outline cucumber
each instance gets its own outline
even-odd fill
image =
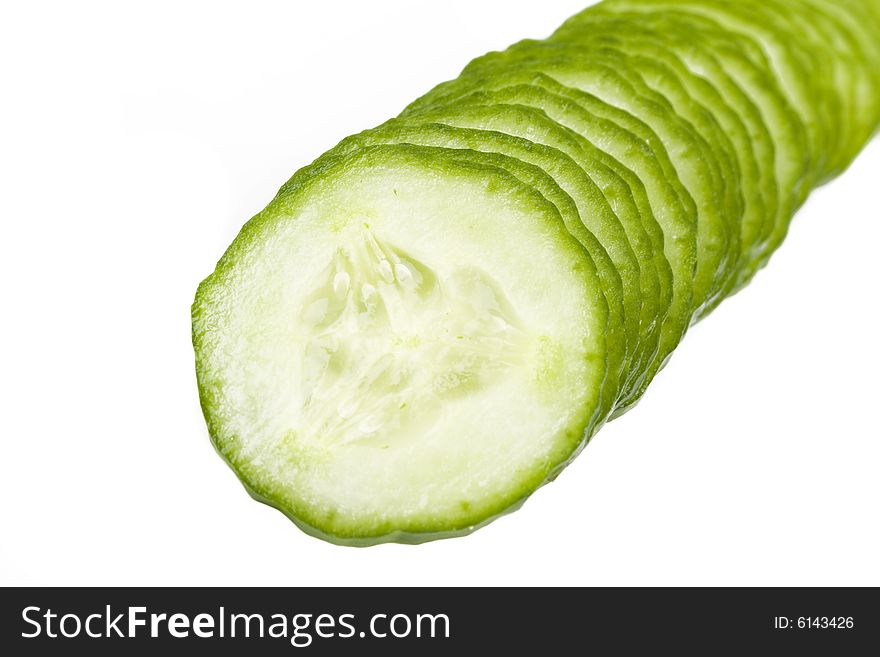
[[[515,62],[537,62],[550,77],[567,86],[596,93],[599,87],[594,76],[599,75],[603,80],[601,97],[608,93],[604,80],[610,70],[637,93],[631,99],[647,101],[625,103],[614,90],[609,102],[643,120],[664,143],[679,177],[696,203],[698,220],[698,264],[695,283],[695,319],[705,316],[722,300],[734,285],[740,252],[740,236],[743,213],[740,172],[729,138],[721,131],[715,118],[710,115],[685,92],[673,74],[655,61],[635,58],[628,54],[608,48],[560,43],[524,41],[510,47],[503,55],[505,62],[513,57]],[[480,59],[470,65],[479,71]],[[699,292],[704,289],[707,295],[702,302]],[[699,255],[699,249],[706,250],[705,255]],[[719,261],[714,265],[716,252]]]
[[[212,274],[199,288],[193,310],[193,332],[202,405],[215,446],[255,497],[280,509],[307,532],[338,543],[413,542],[466,533],[515,506],[563,467],[601,422],[599,393],[606,370],[605,334],[607,307],[595,267],[583,246],[568,233],[554,204],[501,168],[457,161],[455,151],[399,145],[367,147],[346,155],[329,155],[296,175],[277,197],[241,231]]]
[[[766,8],[765,4],[745,1],[729,2],[709,2],[703,0],[609,0],[602,5],[607,9],[640,7],[644,10],[655,12],[667,9],[695,14],[715,21],[738,41],[747,36],[757,40],[766,55],[770,70],[802,119],[807,129],[810,161],[810,186],[814,185],[834,175],[829,165],[833,145],[829,127],[843,120],[838,94],[830,87],[828,64],[825,58],[798,45],[800,35],[790,27],[795,11],[785,21]]]
[[[594,43],[636,56],[632,60],[641,68],[659,65],[664,68],[655,84],[648,77],[645,81],[659,89],[668,75],[672,74],[691,96],[718,122],[718,128],[709,128],[736,160],[742,179],[743,207],[740,238],[740,261],[734,288],[740,288],[747,282],[766,249],[777,211],[777,185],[774,166],[774,151],[771,139],[757,109],[728,76],[718,70],[717,59],[690,46],[685,53],[679,53],[654,32],[642,28],[638,22],[600,16],[586,29],[556,35],[547,41],[555,42]],[[715,73],[715,84],[696,73],[710,67]],[[742,117],[737,111],[745,106]]]
[[[842,31],[832,16],[813,5],[807,5],[810,10],[810,18],[799,12],[791,12],[789,4],[776,0],[763,0],[755,9],[762,16],[771,16],[774,22],[785,25],[787,31],[797,30],[798,38],[785,44],[791,49],[802,50],[805,56],[818,61],[822,71],[818,77],[834,91],[825,95],[838,101],[832,116],[835,123],[823,126],[828,134],[828,161],[823,178],[827,180],[840,174],[849,163],[851,146],[860,130],[860,120],[856,100],[858,96],[858,66],[855,62],[853,44]],[[815,69],[820,68],[814,63],[810,68]],[[820,51],[827,54],[819,55]]]
[[[862,145],[874,133],[876,117],[880,112],[880,97],[875,91],[880,88],[880,69],[875,65],[880,59],[880,42],[877,38],[879,26],[873,21],[866,3],[859,1],[842,3],[838,0],[799,0],[810,8],[818,19],[813,21],[800,21],[808,28],[813,26],[813,48],[824,48],[826,43],[835,43],[834,56],[829,60],[834,69],[835,76],[844,81],[840,86],[842,100],[849,105],[848,112],[852,119],[840,128],[852,131],[848,139],[839,143],[843,151],[836,170],[843,171],[860,151]],[[785,11],[786,5],[775,0],[774,5],[779,6],[780,11]]]
[[[451,107],[434,113],[418,108],[430,105],[417,103],[405,112],[405,116],[426,116],[433,119],[441,111],[448,117],[459,117],[470,109],[468,105],[476,103],[489,103],[487,115],[506,102],[539,109],[552,119],[569,128],[568,132],[575,135],[579,133],[591,141],[586,145],[600,158],[603,150],[615,158],[602,160],[616,166],[622,175],[641,179],[650,198],[651,208],[663,230],[665,254],[674,275],[671,306],[661,329],[660,344],[657,354],[649,363],[637,386],[628,391],[621,400],[617,415],[628,409],[638,400],[648,384],[662,367],[690,324],[693,312],[692,300],[696,260],[697,231],[693,201],[678,180],[660,141],[649,128],[621,110],[609,106],[600,100],[564,86],[549,78],[525,71],[518,75],[509,73],[497,82],[500,89],[457,99]],[[636,132],[630,132],[610,119],[597,117],[593,111],[615,118]],[[494,124],[500,130],[512,130],[503,117]],[[533,85],[504,86],[521,80],[533,80]],[[544,125],[537,116],[532,115],[531,123]],[[494,86],[488,79],[481,86],[488,88]],[[645,148],[645,142],[657,146],[652,149]],[[530,130],[527,125],[520,128],[526,133]],[[595,169],[588,161],[583,167]]]
[[[595,16],[605,12],[644,26],[664,36],[664,43],[677,52],[687,52],[694,48],[704,54],[708,53],[716,57],[720,67],[708,66],[705,57],[700,62],[701,69],[711,81],[721,85],[726,75],[742,93],[740,97],[731,91],[731,100],[742,100],[737,105],[741,115],[748,116],[750,104],[758,108],[760,115],[755,118],[763,121],[772,140],[778,193],[778,205],[773,227],[761,259],[750,267],[746,275],[746,280],[766,264],[787,233],[790,219],[806,198],[811,188],[808,139],[806,127],[770,72],[770,66],[759,46],[744,35],[732,35],[722,30],[718,24],[704,17],[671,10],[659,13],[617,10],[603,3],[596,8]],[[554,38],[590,24],[594,18],[594,13],[585,12],[571,18],[555,33]],[[672,35],[688,33],[687,45]],[[761,139],[763,133],[757,133],[754,138]]]
[[[603,101],[602,106],[595,103],[589,107],[592,113],[615,110],[614,118],[619,124],[628,121],[627,127],[641,126],[639,137],[647,143],[658,142],[663,146],[652,149],[665,169],[663,177],[673,182],[680,181],[685,193],[693,199],[697,217],[698,243],[697,271],[694,279],[693,313],[698,316],[704,309],[712,306],[718,294],[724,290],[733,271],[732,257],[738,253],[738,222],[736,208],[729,206],[730,199],[726,197],[726,184],[716,157],[704,139],[683,119],[677,115],[642,83],[637,86],[632,83],[633,75],[625,76],[618,72],[625,66],[615,67],[591,57],[578,56],[570,51],[534,55],[520,49],[485,55],[470,64],[459,79],[461,88],[471,86],[485,88],[494,80],[498,84],[506,82],[509,70],[517,71],[517,75],[542,73],[573,91],[589,89],[590,95]],[[584,130],[581,120],[574,124],[565,124],[580,132]],[[616,157],[635,171],[635,166],[615,153]]]
[[[880,0],[743,0],[608,0],[573,17],[544,41],[526,40],[473,60],[457,79],[440,84],[407,107],[399,117],[349,137],[292,176],[266,208],[247,223],[197,292],[191,313],[199,396],[213,445],[255,499],[278,508],[307,533],[343,545],[414,543],[467,534],[516,508],[541,485],[555,478],[604,423],[633,408],[691,326],[751,279],[783,241],[792,217],[813,188],[844,170],[880,125]]]

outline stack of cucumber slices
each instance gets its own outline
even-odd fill
[[[309,533],[340,544],[418,542],[468,533],[517,506],[572,459],[604,422],[632,408],[693,323],[750,281],[784,239],[790,220],[813,188],[842,172],[878,129],[880,118],[880,0],[608,0],[571,18],[547,40],[520,42],[472,61],[457,79],[441,84],[410,105],[398,118],[347,139],[295,174],[268,206],[246,225],[200,288],[193,307],[193,333],[201,401],[214,444],[254,497],[278,508]]]

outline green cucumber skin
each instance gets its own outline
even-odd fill
[[[580,453],[587,443],[587,439],[565,462],[558,464],[539,485],[502,510],[474,524],[455,529],[430,532],[418,532],[394,531],[377,536],[349,537],[340,536],[320,529],[292,513],[270,497],[259,493],[243,478],[236,473],[240,483],[251,498],[283,513],[295,526],[308,535],[326,542],[343,547],[365,548],[388,543],[415,545],[441,540],[466,536],[490,524],[499,518],[519,510],[532,494],[545,485],[552,482]],[[216,452],[235,473],[236,468],[212,440]],[[601,428],[601,424],[594,428],[592,435]]]
[[[852,125],[841,126],[851,128],[853,132],[848,142],[841,141],[840,146],[843,151],[836,171],[841,173],[848,168],[861,149],[861,145],[871,138],[874,130],[874,119],[880,112],[880,96],[875,91],[880,88],[880,68],[876,64],[880,59],[880,43],[877,38],[877,26],[869,12],[869,6],[862,2],[845,2],[825,0],[799,0],[823,18],[815,26],[824,29],[817,40],[813,41],[814,47],[821,47],[827,41],[836,37],[842,47],[836,49],[832,61],[836,70],[849,77],[850,87],[848,97],[856,106],[851,108]],[[773,0],[773,4],[783,13],[788,9],[783,1]]]
[[[772,140],[783,139],[789,161],[783,166],[773,218],[741,243],[735,208],[742,185],[734,145],[709,122],[696,121],[693,134],[700,140],[708,137],[707,174],[723,192],[725,210],[732,213],[722,220],[729,231],[723,247],[731,252],[719,267],[723,272],[705,300],[697,298],[695,322],[750,281],[784,239],[790,220],[813,188],[836,177],[847,168],[867,141],[880,130],[880,41],[871,37],[880,31],[880,0],[795,0],[791,4],[777,0],[746,0],[738,4],[705,0],[608,0],[571,18],[549,41],[518,44],[505,54],[492,53],[471,63],[459,79],[440,85],[408,107],[402,121],[429,130],[423,121],[456,110],[469,111],[484,101],[478,96],[502,81],[513,70],[555,65],[563,58],[595,58],[607,64],[627,60],[625,38],[614,43],[604,61],[602,53],[610,44],[592,43],[591,29],[606,20],[626,22],[641,13],[646,25],[662,24],[666,20],[712,26],[707,34],[694,36],[702,49],[721,44],[728,49],[720,64],[724,68],[735,58],[767,73],[767,97],[779,100],[766,127]],[[203,314],[209,290],[219,286],[260,230],[338,168],[366,166],[384,154],[429,165],[445,176],[461,170],[480,172],[530,198],[574,231],[570,197],[544,168],[506,154],[457,144],[454,148],[407,143],[393,134],[395,127],[384,126],[348,139],[293,175],[265,210],[246,223],[211,275],[200,284],[193,307],[193,343],[197,356],[203,348],[206,329]],[[390,542],[413,544],[465,535],[520,507],[533,492],[553,479],[574,459],[605,422],[633,408],[658,370],[669,360],[673,349],[633,353],[628,349],[620,381],[608,386],[608,373],[590,399],[576,429],[565,431],[567,455],[526,481],[489,512],[462,522],[437,522],[423,530],[392,529],[367,535],[334,533],[315,519],[280,502],[280,494],[254,483],[221,439],[211,386],[197,359],[200,401],[213,446],[239,478],[251,498],[280,510],[305,533],[337,545],[361,547]],[[761,100],[747,95],[755,88],[741,88],[761,113],[768,109]],[[609,354],[625,336],[612,334],[613,344],[605,347],[606,373]],[[596,291],[607,308],[613,294],[599,285]],[[567,241],[590,257],[582,242],[569,234]],[[637,265],[655,267],[647,255],[639,255]],[[804,157],[801,175],[795,173],[799,153]],[[779,81],[779,56],[783,70],[793,73]],[[787,121],[785,137],[776,128]],[[639,334],[638,349],[646,338]],[[640,323],[647,311],[639,310]],[[621,399],[611,399],[612,389]]]
[[[821,126],[833,123],[830,94],[821,92],[825,84],[812,79],[806,73],[810,56],[802,50],[792,51],[780,49],[784,56],[776,60],[768,51],[768,44],[777,44],[781,33],[778,29],[777,19],[760,6],[749,2],[722,3],[699,0],[608,0],[602,7],[610,10],[635,8],[644,11],[657,11],[674,10],[709,19],[739,40],[740,35],[754,37],[765,60],[767,68],[784,84],[793,85],[788,90],[790,97],[806,127],[808,135],[809,189],[815,186],[823,175],[828,159],[828,142]],[[779,65],[786,70],[780,76]],[[790,39],[798,35],[787,32]]]
[[[347,537],[337,535],[323,530],[301,518],[273,499],[271,493],[262,494],[249,484],[245,477],[239,474],[238,469],[212,438],[212,444],[216,452],[236,475],[248,495],[254,500],[281,512],[298,528],[307,535],[341,547],[349,547],[364,548],[389,543],[416,545],[434,541],[465,536],[489,524],[495,520],[519,509],[534,491],[528,493],[506,508],[478,523],[457,529],[432,532],[418,532],[394,531],[379,536]],[[578,455],[574,454],[567,462],[558,466],[558,470],[548,477],[541,485],[548,483]],[[202,402],[203,413],[205,408],[204,402]]]
[[[807,44],[820,23],[824,24],[827,19],[817,21],[809,20],[800,12],[791,12],[787,6],[782,6],[775,0],[758,2],[747,0],[737,12],[737,16],[747,20],[750,25],[765,26],[786,45],[786,52],[791,53],[792,61],[802,63],[805,78],[810,82],[813,103],[817,107],[820,126],[836,124],[845,134],[850,131],[854,119],[843,108],[843,96],[834,86],[834,71],[831,64],[839,55],[831,44],[822,39],[821,53]],[[838,176],[846,166],[841,163],[841,150],[849,141],[846,136],[835,138],[823,132],[820,137],[816,175],[816,185]],[[794,32],[798,37],[793,39],[786,37]]]

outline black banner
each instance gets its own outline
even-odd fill
[[[347,588],[237,589],[86,588],[80,589],[2,589],[0,649],[7,655],[64,654],[73,648],[91,655],[118,655],[134,649],[161,650],[162,655],[191,654],[197,649],[248,651],[244,654],[373,654],[442,654],[486,648],[515,650],[515,654],[546,654],[548,650],[582,648],[585,652],[600,648],[625,654],[650,648],[681,654],[715,654],[719,649],[796,651],[800,654],[863,654],[880,646],[880,600],[875,589],[553,589],[531,588],[484,589],[422,588],[384,589]]]

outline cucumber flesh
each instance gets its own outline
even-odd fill
[[[403,145],[369,147],[347,156],[329,157],[299,174],[239,235],[212,276],[201,285],[194,307],[194,337],[203,407],[217,448],[256,497],[277,507],[310,532],[340,543],[425,540],[469,531],[516,505],[567,462],[601,422],[599,394],[606,367],[605,338],[606,306],[592,260],[566,230],[554,205],[502,169],[454,161],[454,153]]]
[[[536,109],[559,124],[570,128],[566,133],[581,137],[578,143],[587,145],[597,157],[607,154],[603,161],[617,167],[621,175],[633,177],[642,181],[649,197],[652,210],[663,229],[665,254],[674,276],[671,306],[661,329],[660,345],[656,357],[651,360],[640,380],[640,385],[628,391],[621,401],[618,414],[635,403],[651,380],[662,367],[690,324],[693,311],[692,303],[697,244],[696,211],[691,198],[677,180],[659,139],[629,114],[606,105],[598,99],[565,87],[551,78],[526,71],[498,76],[496,91],[480,92],[454,100],[443,110],[428,111],[431,105],[418,103],[405,113],[406,117],[425,116],[433,120],[436,112],[443,111],[449,120],[462,121],[461,116],[471,110],[470,104],[484,104],[483,115],[495,121],[494,128],[507,131],[512,129],[504,117],[499,120],[495,113],[503,110],[509,114],[515,106],[534,108],[530,124],[539,124],[541,116],[533,116]],[[606,113],[641,134],[641,138],[610,119],[598,117],[593,111]],[[488,90],[496,86],[488,79],[479,83]],[[527,124],[520,127],[525,135],[535,131]],[[650,150],[643,147],[647,139],[657,147]],[[533,85],[513,84],[526,79],[532,80]],[[583,166],[589,171],[597,167],[588,161]],[[681,200],[690,201],[684,206]]]
[[[462,107],[448,113],[444,111],[407,118],[411,120],[431,123],[438,122],[457,127],[490,131],[511,135],[553,148],[577,161],[587,157],[576,134],[567,131],[540,114],[523,107],[499,106],[490,108]],[[634,345],[632,336],[638,332],[637,316],[626,312],[627,306],[622,278],[604,245],[597,242],[599,249],[591,253],[608,303],[609,312],[607,348],[609,353],[609,381],[618,397],[623,389]],[[568,186],[563,178],[558,179],[584,211],[581,217],[584,222],[595,216],[590,209],[601,205],[602,190],[599,185],[617,185],[621,184],[596,160],[591,168],[592,175],[588,176],[580,166],[568,170],[575,184]],[[600,226],[607,231],[615,229],[614,222]]]
[[[395,119],[381,126],[346,139],[337,149],[346,149],[379,143],[403,143],[459,149],[469,157],[486,158],[535,187],[557,206],[568,230],[593,256],[598,268],[613,273],[614,265],[601,244],[585,225],[581,217],[590,217],[605,224],[614,220],[614,211],[606,198],[570,157],[555,148],[495,131],[460,128],[439,123],[410,121]],[[660,273],[657,268],[665,261],[661,253],[654,253],[650,240],[646,236],[641,245],[642,262],[639,268],[639,289],[627,292],[628,299],[644,300],[639,318],[635,316],[635,306],[627,307],[628,315],[639,322],[628,322],[627,338],[631,344],[639,344],[643,349],[656,351],[659,340],[659,327],[671,299],[671,275],[667,267]],[[611,404],[620,397],[621,388],[627,387],[635,365],[621,353],[619,369],[609,365],[610,371],[606,379],[603,399]],[[635,214],[634,202],[620,190],[614,206],[620,209],[626,207],[628,213]],[[609,354],[609,362],[616,361]]]

